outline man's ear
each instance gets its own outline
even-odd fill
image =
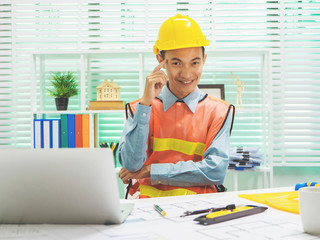
[[[157,54],[156,57],[159,63],[163,61],[164,60],[160,54]],[[166,64],[162,67],[165,69],[166,69]]]
[[[157,54],[156,57],[159,63],[163,60],[161,55],[159,54]]]

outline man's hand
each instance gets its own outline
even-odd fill
[[[139,179],[146,178],[150,177],[150,171],[151,165],[144,165],[139,171],[135,172],[131,172],[127,170],[124,168],[121,169],[119,173],[119,177],[120,177],[124,184],[128,184],[129,183],[129,179]]]
[[[165,64],[168,60],[164,60],[159,63],[159,64],[153,71],[152,73],[147,76],[146,81],[144,92],[144,93],[140,102],[140,104],[147,106],[150,106],[154,98],[158,96],[162,88],[167,82],[168,77],[167,76],[161,69]]]

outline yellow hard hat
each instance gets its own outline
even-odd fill
[[[164,22],[161,26],[158,35],[158,39],[153,47],[153,52],[158,55],[160,50],[168,50],[184,48],[208,46],[209,42],[203,34],[198,24],[190,17],[179,14],[175,16],[171,17]]]

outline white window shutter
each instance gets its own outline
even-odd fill
[[[224,1],[179,1],[165,0],[161,1],[141,0],[112,1],[92,0],[40,0],[2,0],[0,4],[0,136],[0,146],[30,147],[30,54],[36,51],[101,50],[118,50],[129,49],[150,51],[153,62],[152,48],[159,28],[164,20],[178,13],[189,15],[197,21],[210,42],[208,49],[266,49],[271,51],[271,90],[272,110],[270,123],[272,155],[276,165],[320,165],[319,114],[319,50],[320,44],[319,1],[275,1],[249,0],[244,2],[232,0]],[[95,86],[104,79],[115,79],[121,87],[121,96],[126,102],[138,98],[141,91],[137,70],[137,61],[124,56],[121,58],[92,61],[93,75],[91,93],[95,95]],[[101,136],[108,141],[114,141],[120,138],[123,123],[119,114],[100,118],[104,125],[101,129]],[[241,137],[246,145],[254,144],[256,135],[254,131],[261,132],[261,121],[258,113],[254,130],[243,119],[239,122],[238,133],[234,135],[236,143]],[[225,76],[226,97],[234,101],[234,89],[229,76]],[[52,99],[45,97],[44,102],[49,108],[53,107]],[[210,81],[210,76],[204,72],[202,81],[206,83]],[[55,62],[47,70],[66,64]],[[74,97],[71,102],[71,106],[79,103],[79,98]],[[252,84],[248,90],[257,89],[261,86]],[[126,61],[127,69],[120,68],[122,61]],[[79,63],[75,62],[68,69],[75,69]],[[246,62],[237,62],[238,66],[245,67]],[[260,104],[258,96],[250,99]]]

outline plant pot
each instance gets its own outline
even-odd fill
[[[68,104],[68,98],[55,98],[55,101],[57,110],[67,110]]]

